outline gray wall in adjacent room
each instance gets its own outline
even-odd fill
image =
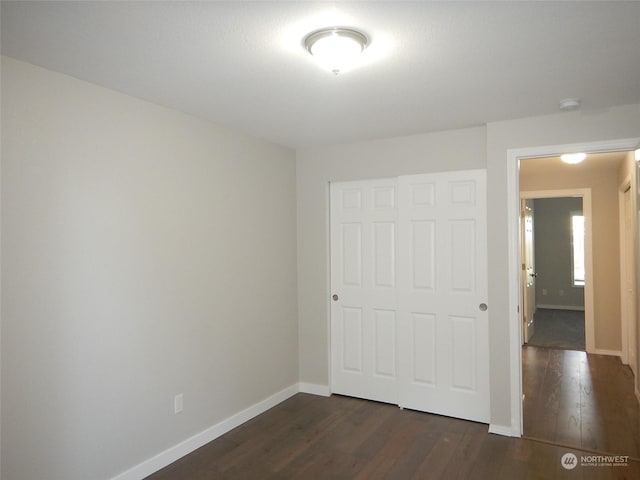
[[[534,240],[536,283],[536,305],[546,307],[554,306],[569,308],[577,307],[584,308],[584,288],[572,286],[572,248],[571,215],[577,212],[582,212],[582,198],[576,197],[568,198],[547,198],[534,200]]]

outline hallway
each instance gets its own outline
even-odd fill
[[[526,345],[531,346],[557,348],[571,350],[585,350],[585,311],[570,310],[548,309],[538,308],[535,313],[534,320],[535,328],[534,333]]]
[[[619,357],[590,354],[580,351],[553,349],[528,346],[522,348],[524,409],[524,437],[546,441],[556,444],[577,447],[595,452],[629,456],[638,459],[640,455],[640,427],[639,406],[633,390],[633,375],[628,366],[622,365]]]

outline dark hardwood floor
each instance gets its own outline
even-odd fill
[[[334,395],[328,398],[304,394],[297,395],[217,439],[151,476],[146,480],[279,479],[401,479],[585,479],[640,479],[640,463],[631,460],[624,466],[579,466],[567,471],[559,462],[565,453],[575,453],[579,465],[582,456],[590,453],[537,441],[489,434],[487,425],[401,409],[396,406]]]
[[[526,346],[523,351],[524,435],[529,438],[534,438],[590,450],[640,458],[640,419],[638,402],[634,393],[632,371],[622,364],[619,357],[589,354],[579,351],[563,350]]]

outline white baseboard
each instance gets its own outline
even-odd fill
[[[546,309],[563,310],[580,311],[584,311],[586,307],[582,306],[575,306],[559,305],[540,304],[536,305],[537,310],[538,309]]]
[[[615,356],[622,357],[622,353],[621,351],[617,351],[604,349],[596,349],[592,352],[589,353],[591,353],[603,355]]]
[[[300,391],[300,384],[295,384],[275,394],[222,421],[164,451],[124,472],[112,478],[111,480],[141,480],[153,473],[170,464],[251,419],[289,398]]]
[[[300,382],[299,385],[299,392],[304,393],[327,397],[331,396],[331,392],[329,386],[323,385]]]
[[[520,435],[513,431],[513,429],[509,426],[505,426],[493,424],[489,424],[489,433],[505,436],[512,437],[520,437]]]

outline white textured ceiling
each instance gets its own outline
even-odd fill
[[[489,122],[557,112],[560,99],[580,96],[586,110],[640,102],[640,2],[240,2],[55,2],[1,1],[1,42],[3,54],[157,103],[285,145],[296,147],[369,139],[472,126]],[[307,32],[329,25],[359,27],[372,41],[358,69],[336,76],[319,69],[300,43]]]

